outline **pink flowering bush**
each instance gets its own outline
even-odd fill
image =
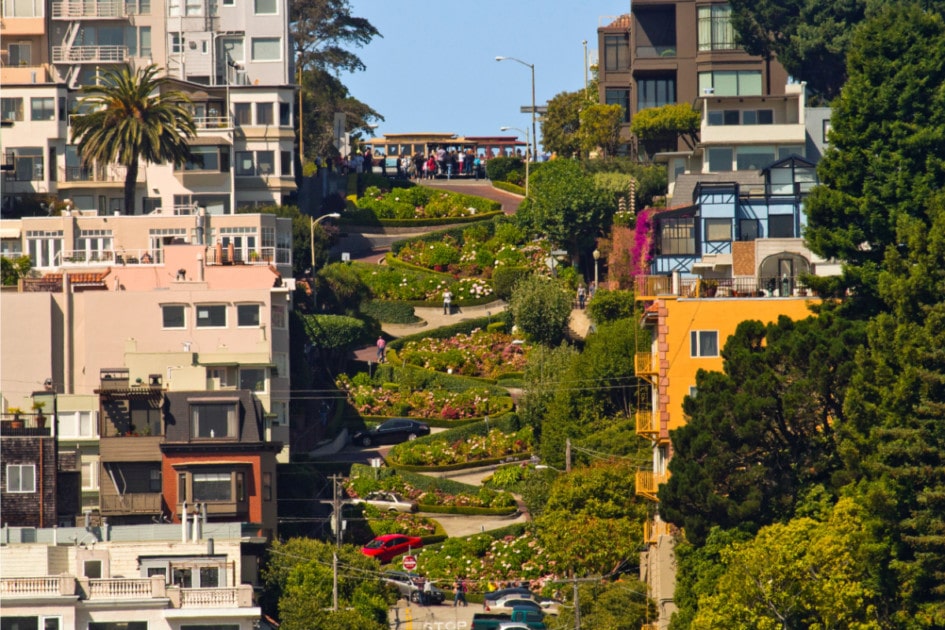
[[[448,278],[441,275],[377,265],[355,264],[350,267],[368,287],[374,299],[400,301],[439,301],[446,290],[452,291],[455,301],[460,303],[465,299],[478,299],[491,296],[494,290],[486,281],[476,278]]]
[[[458,334],[446,339],[427,338],[419,341],[407,342],[397,355],[408,364],[444,372],[452,371],[457,374],[495,379],[503,373],[524,371],[527,361],[529,348],[523,345],[513,343],[513,335],[476,329],[467,335]]]

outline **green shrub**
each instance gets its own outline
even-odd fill
[[[492,184],[494,188],[506,191],[507,192],[524,196],[526,190],[521,186],[512,183],[501,181],[493,181]]]
[[[405,324],[416,323],[422,321],[415,313],[415,308],[409,304],[402,302],[376,300],[372,300],[361,303],[361,312],[382,322],[386,323]]]
[[[634,295],[632,291],[622,290],[611,291],[605,290],[597,290],[587,306],[587,311],[590,318],[598,325],[632,317],[635,309]]]
[[[486,162],[486,177],[494,182],[508,181],[508,173],[514,170],[524,171],[524,163],[522,159],[518,157],[493,157]]]
[[[497,321],[498,322],[493,322],[487,325],[486,331],[491,333],[496,332],[505,332],[505,322]]]
[[[515,284],[524,277],[530,274],[530,270],[526,267],[516,266],[509,267],[503,266],[499,266],[493,271],[492,282],[496,296],[507,301],[511,298]]]

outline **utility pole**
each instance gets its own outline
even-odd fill
[[[565,464],[565,472],[570,474],[571,470],[571,458],[572,460],[571,451],[571,442],[570,438],[566,439]]]
[[[333,600],[332,611],[338,611],[338,556],[337,549],[341,548],[342,534],[341,504],[338,489],[338,484],[339,478],[337,474],[332,474],[330,478],[332,482],[333,492],[333,500],[332,498],[333,512],[332,517],[334,520],[336,544],[336,549],[333,553]]]
[[[573,579],[573,599],[575,615],[575,630],[580,630],[581,624],[579,601],[578,581],[575,573],[572,573]]]

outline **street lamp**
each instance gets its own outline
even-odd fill
[[[526,138],[526,144],[529,145],[529,136],[528,129],[523,129],[515,127],[508,126],[500,127],[500,131],[517,130],[515,131],[523,132]],[[529,160],[526,160],[525,165],[526,170],[525,177],[525,197],[528,198],[529,196]]]
[[[594,276],[594,287],[595,293],[599,287],[598,284],[598,269],[599,265],[600,251],[596,247],[592,254],[593,258],[595,267],[594,268],[595,273]]]
[[[505,60],[511,60],[530,68],[531,74],[531,94],[532,102],[531,106],[532,122],[532,160],[537,159],[537,138],[536,115],[535,82],[535,66],[517,58],[504,56],[496,56],[495,59],[498,63]]]
[[[311,218],[310,229],[310,239],[311,261],[312,276],[314,280],[315,266],[315,250],[314,229],[315,225],[329,218],[340,218],[340,213],[330,213],[317,218]]]

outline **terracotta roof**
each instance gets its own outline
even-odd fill
[[[99,285],[104,284],[106,276],[110,274],[110,269],[103,272],[68,272],[70,282],[73,286],[80,285]],[[64,273],[48,273],[43,276],[43,281],[62,283]]]

